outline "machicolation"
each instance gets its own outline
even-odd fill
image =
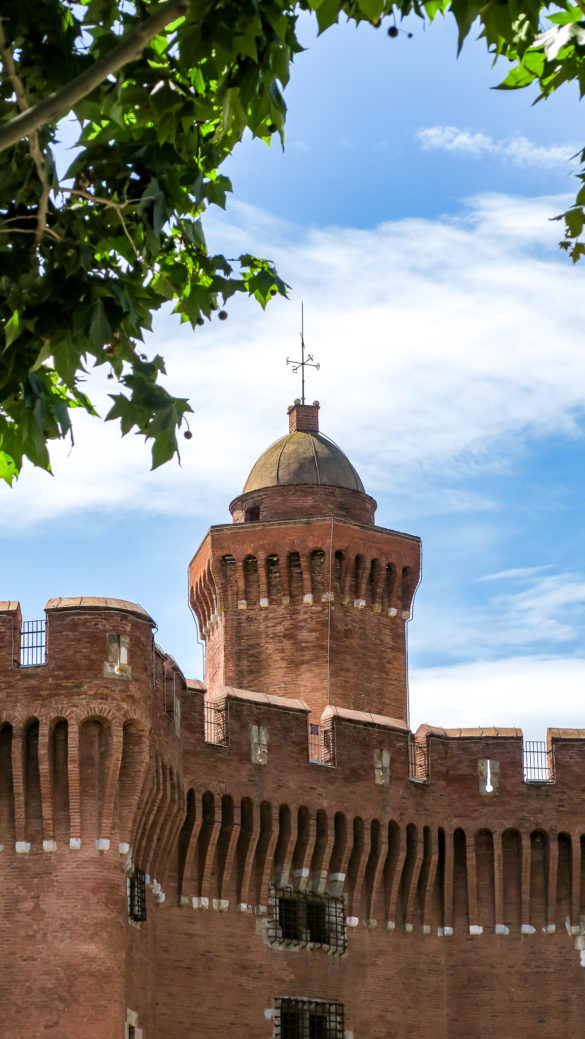
[[[143,609],[127,601],[91,598],[49,600],[44,621],[23,623],[18,602],[0,602],[0,870],[3,878],[2,1035],[14,1039],[52,1035],[61,1039],[172,1039],[181,1035],[220,1039],[230,1034],[269,1039],[468,1039],[487,1035],[505,1039],[581,1034],[585,990],[585,731],[549,728],[546,744],[525,743],[519,729],[446,729],[425,725],[412,734],[408,724],[406,629],[420,575],[420,539],[374,524],[375,505],[343,452],[319,433],[318,406],[297,403],[289,411],[290,432],[259,459],[232,510],[233,523],[211,527],[190,563],[190,599],[206,649],[206,682],[189,680],[154,641],[154,621]]]

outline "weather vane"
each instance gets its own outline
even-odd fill
[[[301,368],[301,383],[302,387],[301,398],[301,404],[305,405],[305,367],[310,366],[318,370],[320,369],[320,363],[314,363],[313,356],[309,353],[305,359],[304,326],[304,306],[302,302],[301,307],[301,361],[296,361],[286,358],[286,364],[293,364],[292,372],[295,373]]]

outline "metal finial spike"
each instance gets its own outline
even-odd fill
[[[321,364],[313,362],[313,354],[308,354],[305,360],[304,324],[304,305],[302,302],[301,307],[301,329],[300,333],[301,341],[301,361],[295,361],[287,357],[285,363],[293,365],[292,371],[295,373],[301,368],[301,404],[305,405],[305,368],[309,366],[319,370]]]

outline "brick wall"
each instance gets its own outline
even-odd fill
[[[420,544],[418,539],[380,528],[359,526],[343,519],[323,519],[213,527],[192,561],[190,571],[191,598],[207,648],[207,684],[213,697],[219,683],[305,699],[318,719],[327,703],[407,719],[405,623],[409,617],[420,570]]]

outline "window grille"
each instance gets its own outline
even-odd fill
[[[552,748],[549,750],[545,741],[525,741],[523,745],[523,773],[525,782],[542,783],[555,783],[555,771],[554,754]]]
[[[46,623],[45,619],[22,622],[21,638],[20,667],[46,665]]]
[[[428,783],[430,778],[429,771],[429,760],[428,745],[426,741],[422,742],[417,742],[414,735],[410,734],[409,739],[409,779],[415,782],[424,783]]]
[[[275,1039],[343,1039],[344,1029],[344,1005],[338,1002],[329,1002],[322,1000],[310,1000],[302,998],[282,998],[276,998],[275,1029]]]
[[[229,746],[229,729],[228,706],[227,699],[215,701],[204,701],[204,736],[206,742],[222,746]]]
[[[146,920],[146,877],[144,872],[136,868],[129,880],[128,898],[129,904],[129,915],[130,919],[137,922],[141,922]]]
[[[344,901],[342,897],[316,894],[309,891],[295,891],[291,888],[281,888],[271,887],[269,899],[268,936],[270,943],[303,945],[321,948],[338,953],[344,953],[347,948],[347,936]]]
[[[309,758],[310,762],[335,768],[336,764],[335,731],[332,719],[322,725],[311,723],[309,725]]]

